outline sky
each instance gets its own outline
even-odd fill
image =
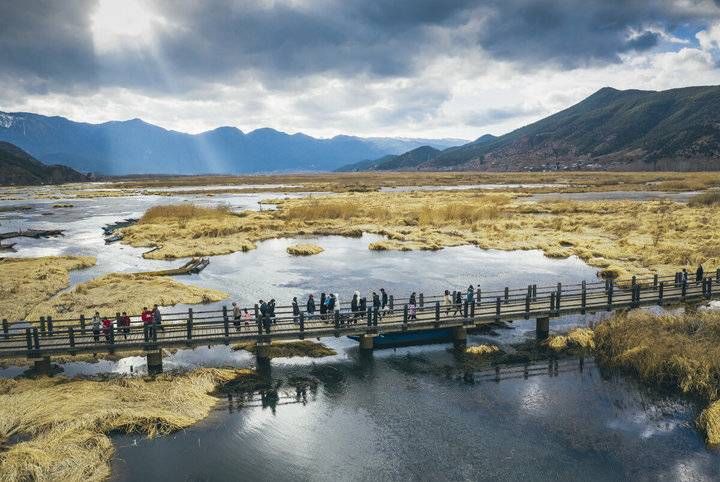
[[[337,135],[476,138],[486,133],[503,134],[576,103],[604,86],[654,90],[720,83],[720,0],[257,0],[253,1],[133,0],[0,0],[0,111],[27,111],[91,122],[137,118],[174,130],[196,133],[226,125],[248,131],[263,127],[324,137]]]

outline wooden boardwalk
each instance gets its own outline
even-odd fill
[[[678,283],[672,278],[634,278],[617,284],[610,281],[586,282],[575,285],[535,286],[486,292],[477,289],[475,302],[446,306],[441,296],[419,296],[415,320],[411,319],[406,299],[390,297],[390,303],[385,310],[352,313],[346,305],[323,318],[305,313],[293,317],[291,307],[278,307],[268,334],[254,318],[248,325],[235,326],[230,312],[226,307],[218,311],[190,311],[163,315],[162,328],[145,327],[138,321],[133,321],[128,331],[114,322],[111,330],[96,337],[92,332],[89,319],[54,320],[49,317],[30,322],[9,323],[3,319],[0,337],[0,358],[21,356],[43,359],[53,355],[111,352],[140,348],[157,355],[159,348],[205,346],[235,342],[253,342],[258,344],[258,356],[264,356],[261,348],[276,340],[290,340],[325,337],[358,336],[363,349],[372,349],[374,337],[384,334],[443,328],[452,328],[456,341],[464,341],[466,329],[501,321],[535,319],[539,339],[548,336],[551,317],[687,302],[697,302],[717,297],[716,287],[720,282],[720,269],[697,284],[694,279]],[[250,313],[257,314],[257,306],[248,307]]]

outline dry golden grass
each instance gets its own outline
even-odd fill
[[[720,190],[714,190],[701,193],[694,196],[690,199],[689,204],[692,207],[715,206],[720,205]]]
[[[369,250],[434,250],[446,247],[470,244],[487,249],[539,249],[551,257],[577,256],[604,273],[622,277],[652,273],[671,274],[683,266],[695,267],[699,262],[709,267],[720,266],[720,217],[713,206],[696,207],[665,201],[575,201],[529,202],[517,194],[507,193],[486,194],[468,191],[383,193],[377,192],[335,194],[323,197],[279,200],[278,211],[230,213],[222,209],[211,210],[182,206],[176,218],[172,208],[163,208],[164,216],[150,215],[140,224],[123,229],[124,241],[136,247],[154,247],[145,257],[157,259],[215,255],[253,249],[258,241],[278,237],[331,234],[357,236],[365,232],[383,235],[388,239],[370,243]],[[187,217],[186,212],[200,212],[199,216]]]
[[[323,247],[313,244],[296,244],[287,247],[287,252],[292,255],[299,256],[306,256],[318,254],[324,251]]]
[[[117,312],[125,311],[130,314],[139,314],[143,307],[155,305],[168,306],[180,303],[193,304],[219,301],[227,297],[226,293],[215,290],[196,287],[179,282],[167,277],[146,275],[118,274],[109,274],[76,286],[73,290],[62,293],[33,307],[27,319],[36,320],[41,316],[51,316],[56,320],[77,318],[82,314],[89,318],[97,310],[103,315],[113,315]]]
[[[318,358],[336,355],[336,351],[320,343],[316,343],[311,341],[304,340],[298,341],[273,343],[268,348],[267,353],[270,358],[289,357],[305,357]],[[256,348],[256,343],[239,343],[232,346],[233,350],[244,350],[255,354]]]
[[[6,450],[0,452],[0,481],[36,480],[41,481],[74,480],[106,480],[110,474],[109,464],[114,450],[108,435],[113,432],[140,433],[151,437],[168,434],[193,425],[207,416],[218,399],[210,394],[220,385],[244,376],[253,376],[251,370],[201,369],[181,375],[163,375],[153,379],[119,378],[105,381],[55,378],[0,380],[0,444],[14,436],[29,437],[28,440],[9,445]]]
[[[136,350],[129,349],[125,350],[117,350],[112,353],[96,353],[98,354],[85,353],[73,355],[52,355],[52,363],[62,365],[66,363],[77,362],[96,363],[102,360],[115,361],[128,357],[141,356],[145,357],[146,353],[144,350]],[[10,366],[29,367],[33,365],[34,360],[23,357],[0,358],[0,368],[5,368]]]
[[[596,354],[598,360],[606,366],[629,371],[647,383],[678,389],[684,393],[696,396],[713,403],[698,419],[698,424],[706,434],[708,443],[720,443],[720,407],[718,403],[720,396],[720,311],[702,311],[695,313],[657,316],[645,311],[636,310],[618,316],[598,326],[595,332]]]
[[[39,258],[0,258],[0,317],[12,321],[24,319],[32,309],[69,285],[69,278],[68,274],[70,270],[86,268],[94,265],[96,261],[94,257],[43,257]]]
[[[594,334],[593,330],[586,328],[576,328],[564,335],[559,335],[551,337],[547,342],[548,347],[555,351],[562,351],[571,348],[578,348],[587,350],[591,350],[595,349]]]
[[[481,345],[470,346],[466,348],[465,353],[471,355],[481,357],[498,354],[501,352],[498,346],[494,345],[480,344]]]

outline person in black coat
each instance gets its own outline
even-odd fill
[[[388,306],[388,295],[383,287],[380,289],[381,295],[381,306],[383,314],[385,314]]]
[[[299,323],[300,309],[298,304],[297,297],[293,297],[292,303],[293,319],[294,323],[297,324]]]
[[[704,270],[702,266],[703,265],[699,265],[696,271],[696,285],[700,284],[703,280],[704,274]]]
[[[351,300],[351,311],[353,316],[353,320],[357,323],[357,319],[361,317],[363,315],[362,314],[359,310],[359,302],[360,304],[359,296],[359,292],[355,291]]]
[[[312,294],[310,294],[306,305],[306,310],[308,314],[308,318],[312,318],[314,316],[315,308],[315,303],[314,298]]]

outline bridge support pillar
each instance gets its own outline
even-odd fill
[[[461,347],[466,345],[467,339],[467,332],[465,326],[453,327],[453,342],[456,347]]]
[[[544,340],[548,338],[549,334],[549,317],[540,317],[536,319],[536,340]]]
[[[35,360],[33,370],[35,374],[48,376],[52,374],[52,368],[51,361],[49,356],[45,356]]]
[[[367,351],[372,351],[374,348],[374,336],[368,335],[364,335],[360,336],[360,350]]]
[[[163,372],[162,352],[159,348],[158,350],[152,351],[147,352],[146,356],[148,373],[151,375],[155,375]]]
[[[270,343],[257,343],[256,346],[256,352],[255,350],[256,357],[259,361],[261,360],[266,361],[270,359],[269,352]]]

